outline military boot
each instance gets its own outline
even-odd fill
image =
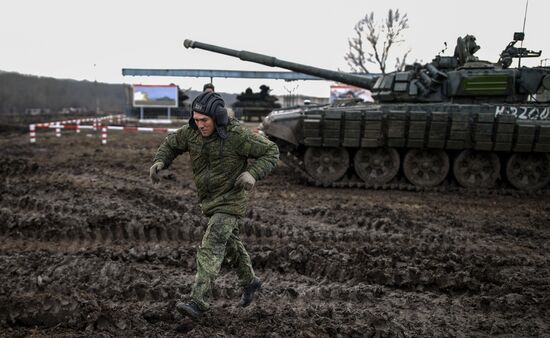
[[[239,305],[243,307],[246,307],[253,301],[255,292],[259,290],[261,288],[262,282],[256,277],[249,285],[244,288],[242,296]]]
[[[204,315],[205,311],[201,310],[197,304],[191,301],[192,302],[187,303],[179,302],[175,305],[177,310],[180,314],[190,316],[192,319],[197,320],[201,318]]]

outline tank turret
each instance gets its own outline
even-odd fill
[[[188,48],[198,48],[273,67],[278,67],[371,90],[373,98],[380,102],[446,102],[450,101],[467,103],[486,102],[526,102],[529,96],[536,94],[542,87],[544,83],[550,83],[550,67],[544,67],[509,69],[513,57],[529,57],[540,56],[540,52],[534,52],[514,47],[516,40],[510,43],[502,53],[500,62],[494,63],[479,60],[474,55],[480,48],[475,42],[475,36],[467,35],[463,38],[458,38],[454,56],[438,56],[426,65],[415,64],[407,67],[405,71],[385,74],[374,81],[364,76],[334,71],[277,59],[271,56],[245,51],[240,51],[185,39],[184,46]],[[517,32],[513,38],[520,38]]]
[[[516,33],[512,42],[507,45],[496,63],[480,60],[474,55],[479,48],[473,35],[457,38],[457,45],[452,56],[436,56],[430,63],[409,65],[403,71],[385,74],[374,80],[360,75],[344,73],[281,60],[270,56],[244,51],[239,51],[188,40],[184,42],[185,47],[202,49],[273,67],[278,67],[370,90],[376,102],[368,103],[353,101],[335,105],[313,106],[275,110],[264,119],[261,128],[267,137],[275,141],[281,149],[282,159],[303,176],[304,180],[317,185],[334,187],[347,186],[390,189],[425,190],[459,186],[469,189],[512,188],[529,191],[547,188],[550,181],[550,103],[538,102],[535,95],[550,88],[550,67],[510,67],[514,58],[535,57],[542,54],[514,46],[522,38],[523,34]]]

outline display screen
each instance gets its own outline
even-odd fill
[[[176,85],[133,85],[133,107],[178,107],[178,89]]]

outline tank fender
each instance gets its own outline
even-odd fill
[[[294,132],[291,128],[285,125],[281,125],[269,124],[263,128],[264,133],[268,136],[277,138],[297,146],[299,145]]]

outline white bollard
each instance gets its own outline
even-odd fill
[[[29,133],[30,143],[35,143],[36,141],[36,137],[35,124],[30,124],[29,127]]]
[[[80,120],[76,120],[76,133],[80,133]]]
[[[55,133],[56,137],[61,137],[61,130],[58,126],[55,130]]]
[[[101,142],[103,145],[107,144],[107,128],[106,126],[102,126],[101,133]]]

